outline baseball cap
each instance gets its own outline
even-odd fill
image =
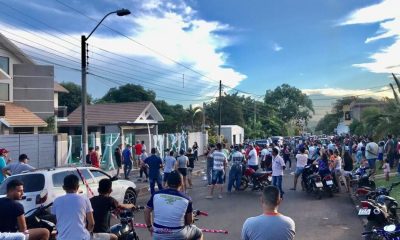
[[[19,161],[27,159],[29,160],[28,156],[25,154],[21,154],[19,157]]]
[[[9,151],[3,148],[1,149],[0,150],[0,154],[6,153],[10,152]]]

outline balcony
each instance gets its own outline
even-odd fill
[[[60,106],[57,108],[55,108],[55,116],[57,117],[57,121],[67,121],[67,117],[68,113],[67,110],[67,106]]]

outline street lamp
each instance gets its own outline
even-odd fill
[[[87,74],[86,49],[86,42],[103,21],[110,15],[115,13],[119,16],[123,16],[128,15],[131,13],[128,9],[121,9],[116,11],[111,12],[105,15],[92,31],[90,33],[87,38],[84,34],[81,37],[81,84],[82,90],[81,97],[82,105],[81,109],[82,127],[82,160],[83,162],[87,154],[88,145],[87,136],[87,120],[86,116],[87,94],[87,83],[86,78]]]

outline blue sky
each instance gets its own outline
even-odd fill
[[[100,97],[111,87],[130,82],[142,85],[157,92],[159,98],[174,103],[188,104],[211,100],[217,91],[218,80],[222,80],[224,85],[242,90],[258,98],[268,89],[273,89],[284,82],[301,89],[315,99],[333,99],[343,96],[355,95],[381,97],[390,95],[387,86],[390,81],[389,72],[400,73],[400,12],[400,1],[354,0],[339,1],[333,0],[272,1],[258,0],[247,1],[233,0],[179,0],[175,1],[149,0],[145,1],[135,0],[52,1],[48,0],[0,0],[0,31],[23,49],[37,61],[46,64],[56,63],[56,80],[61,81],[72,81],[80,84],[79,59],[79,36],[88,33],[96,24],[95,20],[101,19],[106,13],[122,7],[129,8],[133,14],[125,17],[110,16],[104,23],[125,36],[119,34],[101,26],[89,40],[89,92],[96,97]],[[314,101],[319,116],[329,110],[332,100]],[[77,9],[81,14],[71,8]]]

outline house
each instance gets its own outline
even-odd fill
[[[386,107],[387,105],[386,103],[381,101],[375,102],[359,102],[353,101],[350,105],[350,114],[351,118],[355,119],[359,121],[361,120],[361,117],[362,113],[366,108],[373,107],[380,109],[382,109]]]
[[[130,133],[137,135],[158,134],[158,124],[164,120],[162,116],[152,102],[146,101],[144,102],[110,103],[87,105],[87,115],[88,133],[98,132],[103,134],[112,133],[119,133],[122,137]],[[66,121],[59,122],[59,132],[63,132],[72,135],[81,135],[81,107],[79,107],[69,115]]]
[[[31,59],[20,49],[3,35],[0,32],[0,134],[25,133],[38,133],[41,127],[47,126],[46,122],[53,117],[56,117],[60,109],[66,109],[58,106],[58,92],[67,92],[67,90],[54,81],[54,66],[42,65],[38,65]],[[64,120],[66,116],[66,110],[64,114],[55,119]]]
[[[229,145],[233,145],[243,143],[244,137],[244,129],[241,127],[237,125],[221,125],[221,133],[227,141]]]

